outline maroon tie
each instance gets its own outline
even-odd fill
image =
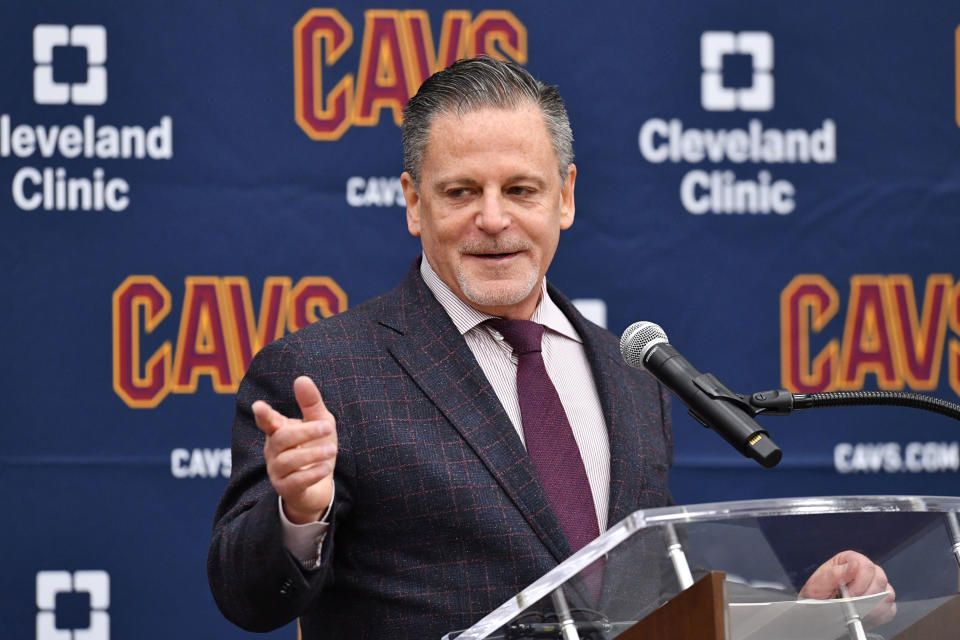
[[[517,389],[522,421],[522,426],[527,452],[573,552],[577,551],[599,535],[597,517],[583,461],[558,393],[547,373],[541,353],[541,342],[545,327],[533,321],[496,318],[486,321],[504,336],[518,358]]]

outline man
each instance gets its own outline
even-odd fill
[[[568,121],[560,95],[517,66],[488,59],[460,61],[428,79],[405,109],[403,182],[409,232],[422,240],[423,255],[396,290],[266,346],[253,361],[238,393],[233,438],[233,473],[218,510],[208,563],[211,588],[225,616],[248,630],[269,630],[299,618],[304,638],[433,638],[470,625],[558,564],[593,537],[637,509],[668,505],[667,475],[673,451],[665,392],[655,380],[622,362],[615,337],[584,319],[545,279],[562,231],[573,224],[576,170]],[[551,405],[547,443],[563,443],[563,459],[544,466],[541,403]],[[496,319],[537,322],[536,356],[516,346],[511,327],[534,327],[532,322],[504,323]],[[547,398],[531,409],[528,393]]]

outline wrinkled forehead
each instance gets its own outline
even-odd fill
[[[549,132],[541,112],[534,106],[530,105],[516,109],[488,107],[466,112],[449,112],[438,116],[431,124],[423,158],[437,154],[452,156],[468,155],[472,152],[501,150],[505,152],[517,150],[529,156],[539,156],[552,164],[556,162],[556,155]]]
[[[432,151],[470,150],[476,147],[486,147],[488,143],[513,139],[531,153],[538,152],[547,155],[552,166],[558,167],[561,181],[565,180],[567,167],[560,167],[559,155],[545,116],[538,103],[525,99],[504,107],[498,105],[457,103],[435,113],[430,121],[419,169]]]

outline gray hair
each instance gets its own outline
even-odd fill
[[[564,103],[555,86],[547,85],[537,80],[526,70],[513,62],[506,62],[487,57],[460,60],[429,77],[406,105],[401,127],[405,169],[411,176],[415,185],[419,186],[421,167],[433,120],[437,117],[454,111],[459,115],[490,107],[501,109],[516,109],[528,104],[538,105],[558,159],[561,181],[566,179],[568,166],[573,162],[573,137]]]

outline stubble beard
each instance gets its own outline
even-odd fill
[[[458,267],[457,274],[458,285],[466,298],[476,305],[484,307],[502,307],[518,304],[526,299],[534,290],[539,282],[538,273],[530,268],[525,282],[516,283],[512,282],[497,282],[489,281],[479,282],[470,279],[466,276],[462,267]]]
[[[539,274],[534,265],[523,265],[524,272],[520,274],[512,273],[516,267],[504,270],[505,280],[487,279],[478,276],[470,277],[462,263],[457,265],[456,276],[457,282],[464,296],[475,305],[483,307],[502,307],[518,304],[529,297],[539,283]],[[481,246],[471,243],[460,247],[460,254],[488,252],[509,253],[531,249],[526,243],[518,243],[505,246],[495,242],[493,247],[486,245]],[[518,275],[522,278],[519,282],[515,279]]]

